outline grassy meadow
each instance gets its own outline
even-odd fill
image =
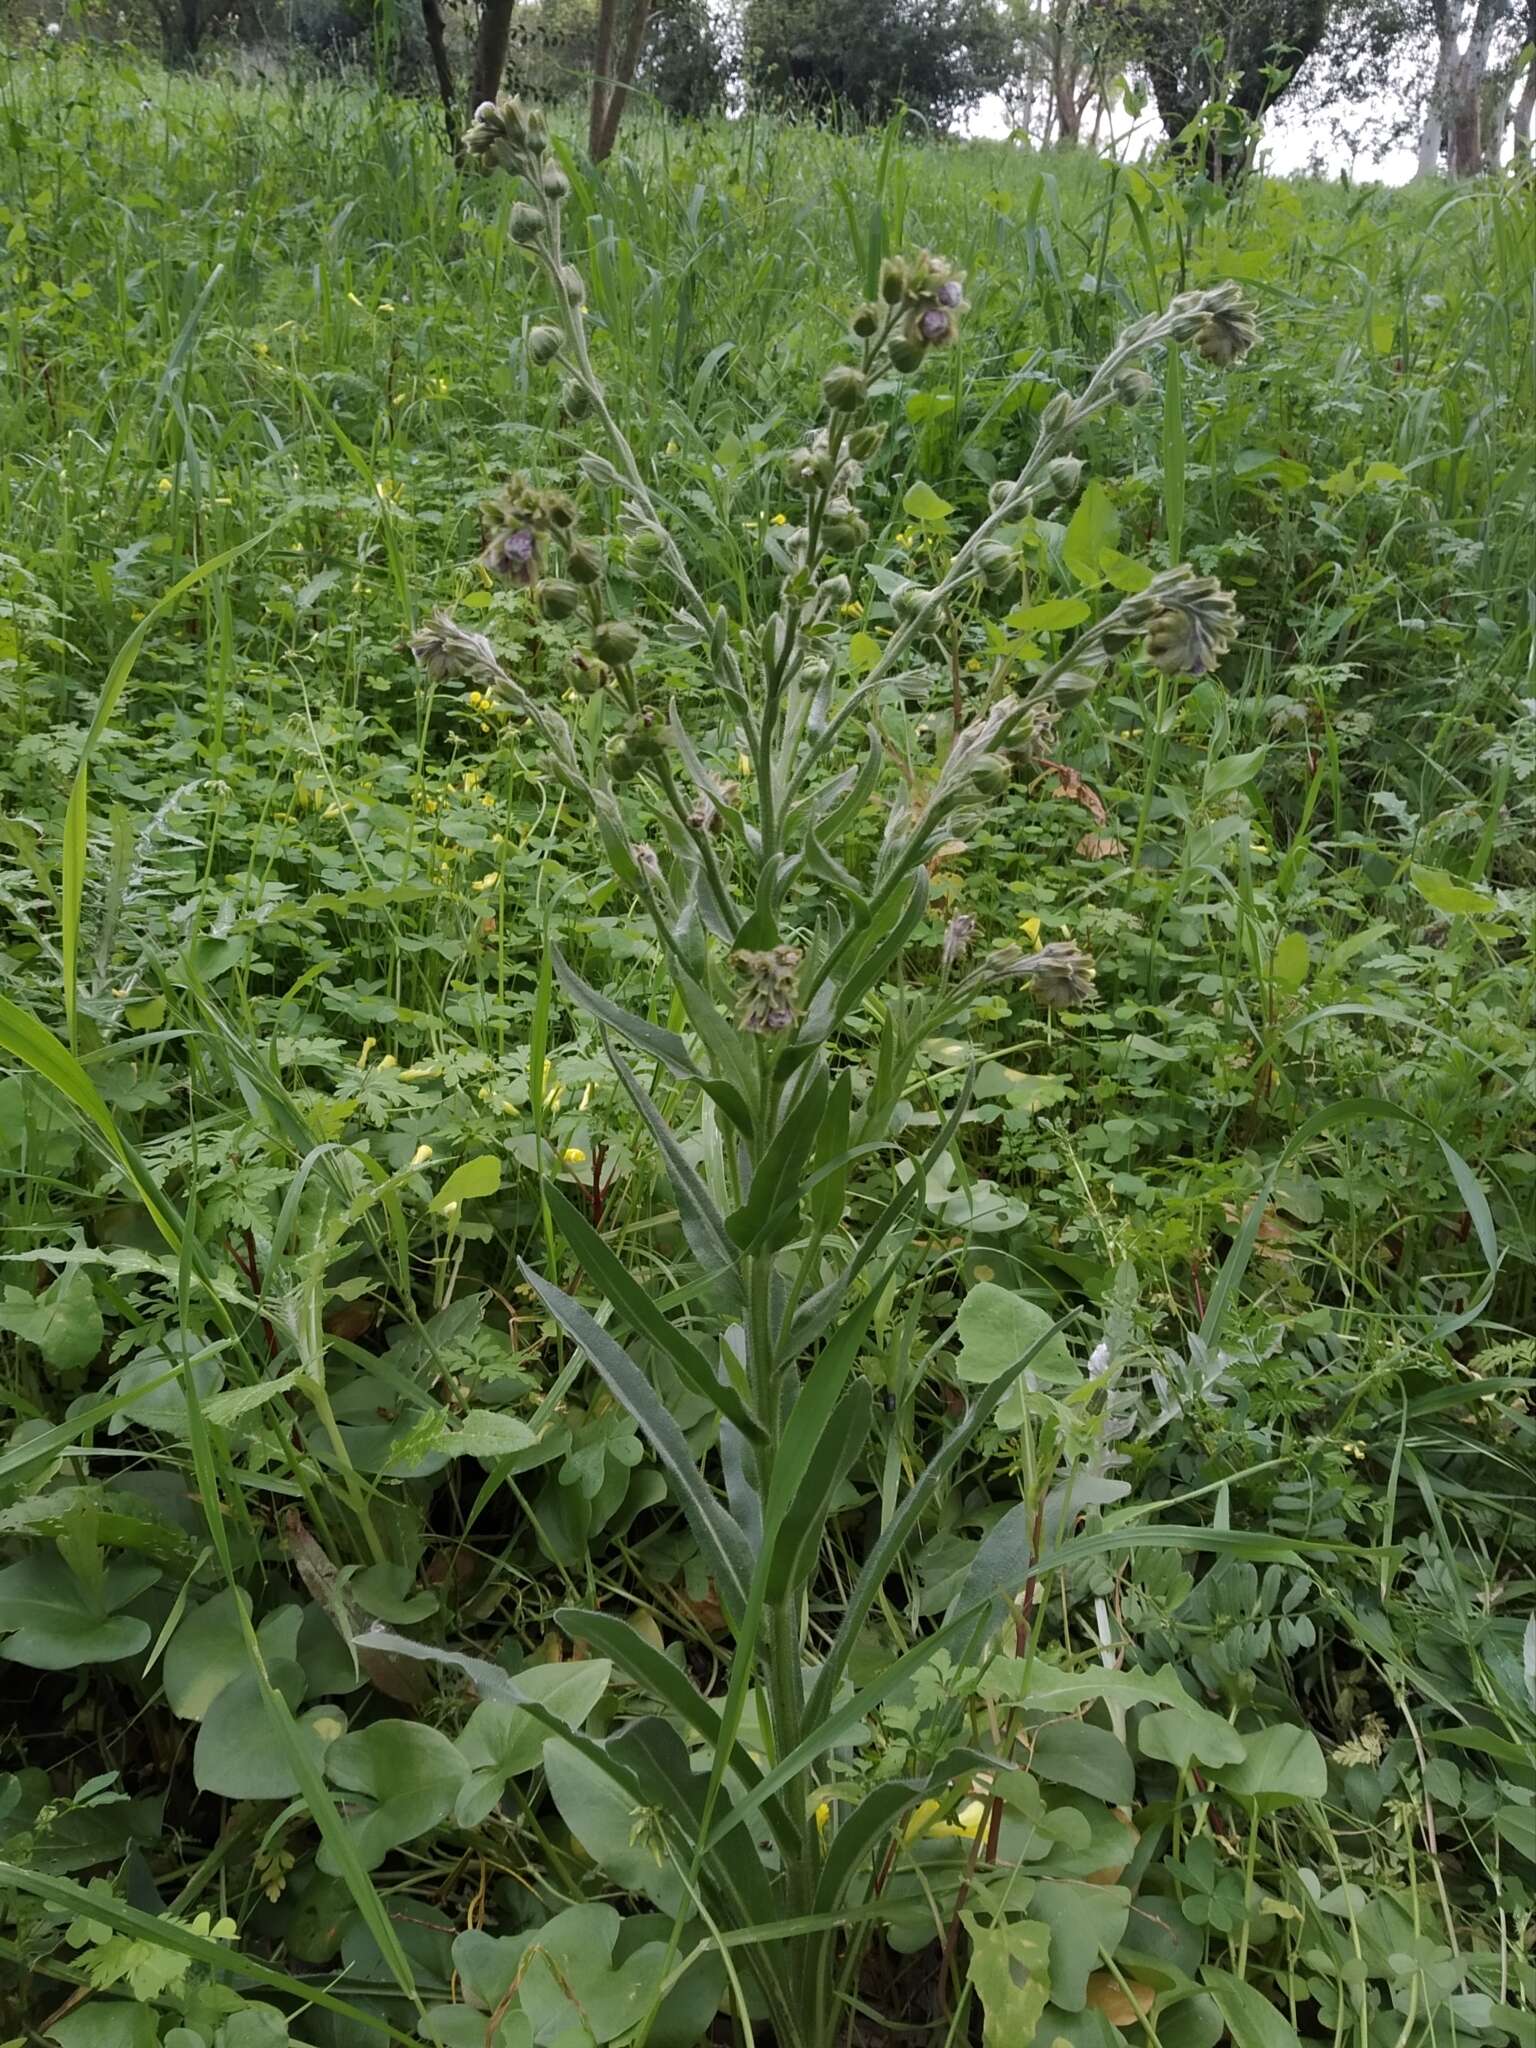
[[[335,82],[164,74],[123,54],[21,55],[0,83],[0,2039],[82,2048],[742,2046],[984,2048],[1534,2048],[1536,1465],[1536,186],[1249,184],[1229,201],[1152,166],[743,121],[669,129],[637,111],[602,170],[560,144],[593,363],[675,547],[745,663],[784,573],[785,461],[823,410],[818,385],[890,255],[930,248],[966,273],[960,339],[873,389],[860,540],[827,627],[835,680],[867,670],[1032,445],[1051,392],[1079,389],[1125,324],[1226,279],[1244,286],[1261,338],[1225,375],[1170,348],[1150,393],[1083,428],[1081,495],[1023,520],[1002,607],[957,610],[911,687],[880,697],[885,764],[915,792],[1000,663],[1036,673],[1082,621],[1181,560],[1233,592],[1244,624],[1212,673],[1172,675],[1125,651],[925,861],[925,915],[834,1034],[845,1126],[927,998],[948,921],[973,917],[978,948],[1071,942],[1094,956],[1097,1001],[1050,1008],[1002,978],[912,1041],[885,1148],[824,1167],[809,1264],[911,1186],[906,1264],[860,1281],[846,1360],[867,1416],[845,1469],[829,1470],[789,1615],[794,1683],[836,1653],[824,1738],[787,1750],[697,1518],[742,1497],[741,1452],[664,1327],[734,1335],[698,1258],[699,1190],[732,1184],[729,1115],[678,1074],[693,999],[534,721],[413,661],[406,644],[440,606],[491,641],[507,674],[603,758],[614,707],[570,687],[577,636],[481,569],[482,506],[514,471],[576,496],[648,641],[642,678],[752,800],[759,762],[587,455],[610,452],[529,351],[548,298],[513,237],[513,183],[456,173],[435,110]],[[567,1294],[641,1356],[706,1503],[564,1320]],[[699,1844],[718,1798],[749,1808],[725,1913],[673,1824],[708,1777]],[[763,1953],[831,1958],[822,2034],[782,2016]],[[604,1055],[612,1008],[645,1021],[665,1143]],[[1041,1341],[1051,1362],[942,1452],[976,1390]],[[665,1731],[676,1797],[625,1797],[605,1758],[645,1778],[634,1729]],[[836,876],[880,842],[870,810],[840,818]],[[979,1572],[999,1608],[984,1647],[961,1628]],[[449,1661],[362,1641],[381,1625]]]

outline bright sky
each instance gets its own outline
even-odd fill
[[[1283,102],[1266,122],[1261,154],[1269,171],[1281,176],[1305,170],[1317,155],[1328,173],[1348,171],[1357,178],[1395,185],[1409,181],[1416,171],[1416,153],[1410,145],[1389,148],[1377,159],[1354,155],[1341,137],[1336,123]],[[1123,111],[1117,109],[1116,132],[1121,139],[1123,152],[1132,158],[1163,140],[1163,129],[1150,112],[1132,129]],[[1011,127],[1000,97],[990,95],[980,103],[968,127],[977,136],[1003,137]]]

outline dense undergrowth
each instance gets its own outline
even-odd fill
[[[592,357],[703,599],[739,619],[766,611],[796,509],[783,474],[884,256],[926,245],[966,271],[961,337],[870,400],[887,436],[866,466],[836,645],[856,677],[1032,448],[1042,407],[1173,294],[1238,279],[1260,313],[1262,345],[1219,378],[1193,357],[1084,430],[1082,484],[1023,523],[1006,601],[955,608],[933,645],[930,696],[883,704],[893,761],[917,780],[1003,660],[1029,673],[1163,565],[1185,559],[1235,592],[1246,624],[1214,675],[1171,677],[1131,656],[1045,728],[928,866],[930,906],[899,986],[874,984],[837,1046],[860,1097],[960,916],[983,948],[1072,940],[1095,957],[1098,1002],[1052,1009],[1000,981],[923,1047],[897,1146],[925,1167],[911,1267],[871,1304],[858,1362],[874,1418],[806,1588],[812,1657],[830,1647],[858,1572],[972,1395],[1053,1319],[1052,1370],[931,1485],[913,1542],[881,1583],[846,1674],[874,1698],[809,1769],[813,1833],[906,1785],[894,1847],[836,1915],[847,2040],[1274,2048],[1530,2040],[1536,1852],[1532,1675],[1533,1055],[1536,214],[1528,185],[1386,192],[1253,182],[1226,205],[1153,171],[747,123],[679,133],[637,124],[601,177],[567,155],[566,247],[583,272]],[[740,2041],[759,2002],[752,1948],[817,1930],[722,1932],[663,1824],[488,1682],[355,1643],[372,1623],[499,1666],[556,1719],[606,1745],[658,1705],[708,1758],[671,1691],[726,1698],[731,1620],[668,1474],[521,1272],[521,1259],[593,1307],[606,1290],[556,1220],[574,1209],[680,1329],[710,1311],[658,1150],[552,961],[657,1027],[683,1028],[652,939],[533,729],[486,694],[417,670],[404,643],[439,604],[487,632],[517,684],[604,748],[608,700],[571,689],[581,634],[477,569],[482,506],[517,469],[611,532],[617,499],[579,467],[601,442],[527,348],[545,307],[509,234],[511,191],[452,173],[432,113],[343,88],[187,80],[69,56],[17,63],[0,86],[0,722],[0,1355],[10,1420],[0,1458],[0,1889],[10,2034],[90,2048],[434,2038],[457,2044]],[[631,536],[610,541],[610,575],[647,631],[646,688],[729,740],[713,679]],[[1003,1556],[1010,1657],[947,1654],[880,1684]],[[652,1344],[647,1368],[722,1496],[714,1412]],[[723,1142],[695,1093],[654,1067],[659,1100],[712,1188]],[[564,1622],[575,1607],[626,1622],[656,1654],[652,1689]],[[879,838],[874,814],[846,822],[849,859]]]

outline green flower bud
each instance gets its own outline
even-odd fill
[[[565,297],[572,306],[579,307],[583,304],[585,296],[585,284],[580,272],[574,265],[567,263],[561,265],[558,274],[559,285]]]
[[[575,421],[585,418],[592,409],[592,397],[586,386],[575,378],[570,378],[563,384],[561,392],[561,411],[566,420]]]
[[[882,424],[872,423],[857,427],[848,437],[847,445],[850,456],[856,461],[867,462],[878,452],[884,441],[886,429]]]
[[[881,308],[875,302],[866,302],[855,310],[851,323],[853,333],[861,339],[868,339],[878,331],[882,319]]]
[[[527,339],[528,356],[536,366],[542,367],[552,362],[559,352],[563,343],[563,337],[559,329],[551,325],[541,324],[531,329]]]
[[[1155,396],[1159,388],[1157,380],[1146,371],[1138,366],[1128,366],[1119,372],[1114,381],[1115,396],[1122,403],[1131,407]]]
[[[917,619],[929,603],[932,593],[928,589],[912,584],[908,584],[896,592],[891,599],[892,609],[898,617],[905,621]]]
[[[665,547],[663,536],[651,527],[638,530],[627,538],[625,546],[625,557],[628,564],[642,574],[658,565],[663,558]],[[575,574],[574,562],[571,570]]]
[[[879,293],[882,300],[889,306],[901,304],[907,296],[909,285],[909,275],[905,262],[899,258],[887,258],[882,264],[879,279]]]
[[[615,782],[622,783],[633,780],[639,771],[640,763],[628,733],[619,733],[610,738],[605,747],[605,759],[610,775]]]
[[[830,369],[822,379],[822,391],[829,408],[835,412],[853,411],[866,401],[868,394],[867,378],[857,368],[848,364],[839,364]]]
[[[600,664],[588,657],[576,655],[567,663],[563,673],[563,679],[567,688],[584,697],[598,695],[610,679],[608,671]]]
[[[542,151],[547,145],[548,135],[546,118],[541,109],[535,108],[523,110],[524,133],[528,147],[535,152]]]
[[[513,240],[522,245],[530,245],[540,240],[544,232],[544,216],[538,208],[520,200],[513,205],[509,218],[509,232]]]
[[[534,587],[533,596],[538,608],[545,617],[555,620],[566,619],[573,615],[580,605],[580,593],[574,583],[556,578],[543,578]]]
[[[1073,398],[1065,391],[1056,393],[1047,403],[1040,414],[1039,429],[1043,437],[1060,433],[1069,422],[1073,411]]]
[[[921,342],[915,341],[905,334],[899,334],[893,337],[889,345],[889,356],[893,368],[904,374],[913,372],[920,366],[927,351]]]
[[[1054,459],[1048,467],[1047,480],[1051,489],[1058,497],[1069,498],[1076,491],[1081,480],[1084,466],[1081,459],[1067,454]]]
[[[1005,543],[997,541],[986,541],[977,549],[977,565],[986,588],[994,594],[1000,594],[1008,588],[1018,575],[1018,558],[1014,550]]]
[[[868,523],[846,497],[838,496],[829,501],[822,529],[822,538],[825,545],[834,552],[849,552],[863,545],[869,535]]]
[[[647,706],[629,720],[625,733],[636,756],[642,761],[659,758],[670,744],[670,737],[664,716],[653,707]]]
[[[593,646],[600,659],[614,668],[626,666],[635,660],[643,645],[643,637],[638,628],[628,621],[607,621],[597,626],[593,634]]]
[[[551,163],[545,166],[540,182],[544,194],[552,201],[558,203],[562,201],[568,196],[570,189],[569,182],[564,172],[558,165]]]
[[[972,783],[979,794],[990,797],[1000,796],[1006,792],[1012,780],[1010,763],[999,754],[985,754],[978,757],[971,771]]]
[[[1084,672],[1068,671],[1058,678],[1053,687],[1053,695],[1058,706],[1068,708],[1084,701],[1093,695],[1098,686],[1099,677]]]
[[[600,580],[602,573],[602,560],[595,550],[585,541],[576,541],[569,547],[566,557],[567,573],[575,583],[591,586]]]

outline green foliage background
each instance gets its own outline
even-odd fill
[[[535,308],[507,240],[507,191],[464,186],[444,162],[434,113],[346,88],[171,79],[120,58],[20,62],[1,83],[0,993],[80,1053],[74,1111],[34,1071],[54,1055],[8,1011],[0,1077],[0,1328],[10,1435],[0,1454],[0,1682],[13,1753],[0,1799],[0,1885],[16,2019],[71,2048],[362,2039],[507,1998],[525,1933],[596,1968],[604,1997],[654,1976],[680,1904],[634,1831],[530,1725],[392,1658],[355,1665],[342,1637],[371,1618],[526,1673],[600,1733],[624,1717],[554,1622],[577,1599],[632,1620],[708,1692],[719,1680],[718,1609],[659,1468],[517,1278],[519,1255],[573,1285],[538,1180],[553,1175],[664,1303],[683,1254],[677,1219],[584,1017],[553,992],[544,939],[632,1010],[656,998],[651,953],[523,732],[410,667],[401,639],[437,603],[485,624],[529,690],[557,687],[562,644],[473,571],[480,501],[514,467],[567,483],[583,450],[522,348]],[[1062,726],[1038,787],[1015,786],[937,870],[936,898],[996,939],[1070,934],[1096,953],[1102,1003],[1063,1022],[1003,990],[931,1054],[911,1133],[931,1138],[966,1060],[981,1061],[960,1139],[929,1187],[926,1284],[881,1306],[865,1366],[882,1414],[812,1596],[827,1623],[900,1475],[921,1468],[986,1356],[986,1288],[1115,1349],[1131,1505],[1212,1530],[1212,1550],[1104,1545],[1051,1576],[1055,1653],[1093,1669],[1101,1639],[1145,1671],[1174,1666],[1191,1706],[1078,1696],[1048,1792],[1069,1895],[1036,1904],[1065,2037],[1106,2048],[1118,2007],[1089,1977],[1205,1973],[1156,2036],[1169,2045],[1529,2040],[1531,1897],[1532,926],[1536,775],[1531,568],[1536,223],[1528,186],[1366,191],[1253,181],[1228,205],[1163,173],[758,121],[674,131],[637,118],[602,177],[572,167],[597,356],[706,594],[734,608],[766,585],[782,458],[883,252],[929,244],[968,268],[964,342],[886,403],[893,431],[866,484],[873,567],[922,578],[1025,450],[1045,391],[1080,378],[1126,319],[1191,285],[1240,278],[1261,308],[1264,346],[1219,389],[1189,369],[1172,397],[1095,428],[1094,549],[1040,562],[1034,601],[1096,599],[1104,549],[1151,566],[1183,554],[1237,591],[1248,625],[1218,682],[1160,683],[1132,665]],[[1000,1426],[948,1484],[864,1646],[868,1674],[930,1629],[1023,1485],[1019,1436]],[[957,1904],[969,1843],[934,1835],[903,1869],[886,2009],[935,1977],[931,1896]],[[1028,1955],[970,1919],[971,1977],[952,2025],[1025,2040],[1040,2009],[1007,2011]],[[923,1764],[944,1678],[887,1704],[857,1767],[876,1781]],[[657,2041],[699,2039],[730,1975],[698,1927],[682,1946]],[[1084,1878],[1106,1865],[1138,1884],[1138,1928],[1071,1948]],[[555,1971],[526,1977],[505,2041],[636,2037],[576,2034]],[[1140,1847],[1081,1780],[1123,1770]],[[966,1708],[976,1736],[1018,1705],[1007,1671]],[[1239,1758],[1201,1751],[1197,1702],[1242,1734]],[[857,629],[878,637],[891,612],[871,572]],[[679,1384],[668,1405],[703,1445],[709,1419]],[[251,1675],[254,1635],[286,1716]],[[89,807],[65,810],[89,746]]]

